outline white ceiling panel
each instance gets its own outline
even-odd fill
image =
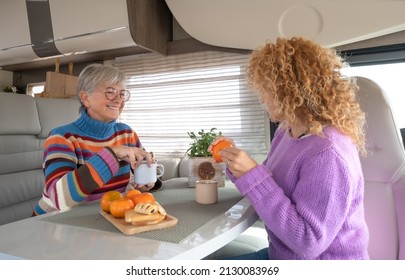
[[[134,46],[136,45],[130,34],[127,5],[125,0],[71,0],[67,1],[53,0],[49,0],[50,5],[53,31],[55,43],[58,50],[64,54],[75,53],[83,53]]]
[[[332,47],[359,41],[399,31],[405,30],[405,1],[395,0],[265,0],[165,0],[173,15],[185,31],[194,38],[204,43],[216,46],[246,49],[253,49],[268,39],[273,40],[280,36],[288,37],[295,36],[302,36],[316,41],[322,45]]]
[[[31,46],[31,41],[27,14],[25,0],[2,0],[0,4],[0,17],[1,21],[0,32],[0,64],[3,65],[19,63],[32,60],[39,57],[34,52]]]

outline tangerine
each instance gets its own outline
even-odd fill
[[[125,216],[125,211],[130,210],[134,208],[134,202],[129,198],[121,197],[123,198],[119,198],[112,201],[110,207],[110,211],[111,215],[117,218],[124,218]]]
[[[141,194],[141,191],[135,189],[131,189],[126,193],[125,197],[128,198],[132,199],[135,195]]]
[[[139,203],[154,203],[156,201],[154,195],[150,193],[146,192],[145,193],[141,193],[136,195],[132,197],[132,201],[133,201],[135,206]]]
[[[213,146],[211,152],[214,159],[218,162],[222,162],[222,159],[219,153],[222,150],[226,148],[232,147],[232,143],[226,140],[221,140]]]
[[[114,191],[108,191],[102,195],[100,202],[100,203],[102,210],[108,213],[110,213],[110,208],[111,202],[117,199],[122,198],[122,193],[118,191],[112,190]]]

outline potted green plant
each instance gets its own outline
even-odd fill
[[[222,132],[217,130],[216,128],[211,128],[208,132],[202,129],[196,133],[194,132],[187,132],[189,136],[192,141],[189,148],[186,152],[189,157],[189,161],[188,184],[189,187],[195,187],[195,182],[198,180],[218,180],[218,186],[220,187],[224,186],[225,182],[225,165],[222,163],[218,163],[212,158],[212,154],[207,150],[210,144],[218,137],[222,135]]]
[[[17,93],[18,91],[17,87],[13,85],[8,85],[4,87],[3,91],[6,92],[13,93]]]
[[[212,128],[207,132],[202,129],[195,134],[194,132],[187,132],[187,133],[192,140],[192,143],[190,143],[190,147],[187,151],[187,155],[191,157],[209,157],[213,155],[209,152],[207,150],[210,144],[218,137],[222,135],[222,132],[218,131],[217,133],[216,128]]]

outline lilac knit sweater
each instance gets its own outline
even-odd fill
[[[270,239],[269,252],[270,259],[368,259],[367,247],[369,239],[367,226],[365,222],[363,201],[364,189],[364,183],[361,166],[356,148],[349,137],[343,135],[334,128],[324,128],[325,137],[309,135],[299,139],[292,138],[289,134],[279,129],[272,142],[272,146],[267,158],[262,164],[237,179],[228,171],[228,175],[242,194],[248,198],[265,224]]]

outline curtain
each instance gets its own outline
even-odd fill
[[[167,56],[152,53],[116,58],[114,65],[127,73],[127,87],[131,94],[131,98],[126,104],[119,121],[129,124],[137,133],[144,147],[155,154],[161,156],[184,156],[191,142],[187,132],[197,132],[203,129],[207,131],[214,127],[226,136],[233,138],[237,146],[252,154],[265,154],[269,145],[269,122],[266,112],[253,91],[248,87],[245,77],[245,69],[249,56],[245,54],[229,53],[212,51]]]

